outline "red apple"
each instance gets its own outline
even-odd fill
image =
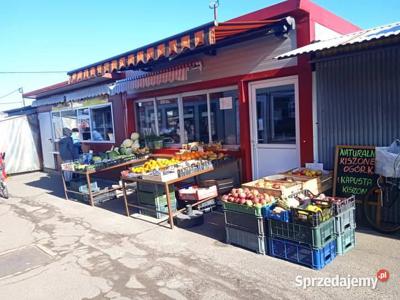
[[[241,199],[245,199],[246,198],[246,194],[242,192],[242,193],[239,194],[239,196]]]
[[[240,204],[243,205],[247,202],[246,201],[245,199],[240,199]]]

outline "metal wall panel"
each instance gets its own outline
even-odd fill
[[[319,160],[329,169],[333,169],[335,146],[339,144],[364,145],[389,145],[396,137],[400,139],[400,46],[389,48],[385,48],[337,58],[330,60],[321,61],[316,63],[318,142]]]

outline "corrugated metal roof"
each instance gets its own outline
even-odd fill
[[[274,58],[279,59],[289,58],[296,56],[307,53],[311,53],[324,50],[340,47],[342,46],[358,44],[369,41],[382,39],[394,36],[400,35],[400,22],[396,22],[391,24],[364,30],[330,39],[314,43],[291,51],[280,55]]]

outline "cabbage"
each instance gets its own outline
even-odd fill
[[[132,146],[133,142],[133,141],[129,139],[125,139],[121,145],[121,147],[126,148],[130,148]]]
[[[131,140],[134,141],[135,141],[139,140],[140,136],[139,133],[135,132],[134,131],[131,135]]]

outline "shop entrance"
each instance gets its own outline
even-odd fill
[[[298,85],[297,76],[289,77],[250,83],[249,87],[250,95],[251,145],[252,143],[252,162],[253,178],[255,179],[280,172],[300,166],[299,141]]]

